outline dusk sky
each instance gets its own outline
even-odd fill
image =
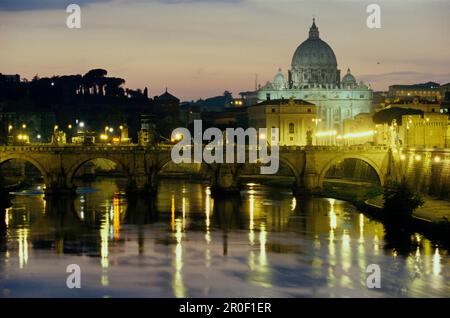
[[[231,90],[235,95],[241,91],[253,90],[256,73],[261,84],[272,79],[280,66],[285,73],[290,66],[292,56],[297,46],[306,39],[314,14],[321,38],[333,48],[343,75],[349,66],[357,79],[370,83],[375,90],[385,90],[390,84],[408,84],[431,80],[443,83],[450,82],[450,0],[391,0],[387,1],[329,0],[130,0],[65,1],[50,0],[0,0],[0,74],[17,74],[29,79],[38,73],[40,77],[67,74],[82,74],[93,68],[107,68],[109,75],[126,78],[126,86],[132,88],[149,87],[151,95],[161,94],[166,87],[183,101],[222,94],[224,90]],[[66,5],[76,3],[82,6],[82,29],[68,29],[66,25]],[[374,2],[381,6],[382,29],[368,29],[366,25],[366,6]]]

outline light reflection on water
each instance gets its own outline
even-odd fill
[[[0,296],[7,297],[21,296],[58,297],[84,296],[91,297],[355,297],[407,296],[412,297],[446,297],[450,296],[448,251],[436,246],[418,233],[401,238],[395,233],[387,233],[381,223],[369,219],[349,204],[335,199],[307,198],[293,198],[289,190],[274,189],[253,184],[247,186],[240,199],[213,199],[208,187],[200,183],[177,181],[162,181],[156,200],[140,199],[128,200],[121,191],[124,183],[120,180],[99,180],[82,189],[75,200],[46,200],[34,189],[29,193],[23,192],[13,198],[13,206],[2,214],[3,229],[0,238]],[[66,286],[66,267],[70,264],[79,264],[82,272],[82,288],[70,290]],[[382,273],[380,291],[366,288],[366,266],[379,263]]]

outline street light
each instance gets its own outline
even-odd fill
[[[25,129],[26,129],[27,125],[26,124],[22,124],[22,128]]]
[[[180,141],[183,137],[184,136],[180,133],[177,133],[172,140],[172,142],[176,141]]]
[[[315,130],[317,133],[319,123],[323,120],[320,118],[313,118],[312,120],[315,124],[316,128],[315,126]],[[318,138],[316,134],[316,145],[318,145]]]

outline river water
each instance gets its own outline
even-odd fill
[[[161,182],[156,199],[128,199],[123,195],[124,180],[103,179],[83,184],[76,199],[44,200],[39,186],[14,194],[13,205],[2,214],[0,241],[0,297],[450,297],[450,265],[448,251],[419,234],[404,235],[386,232],[382,224],[371,220],[350,204],[339,200],[323,198],[294,198],[289,189],[271,188],[255,184],[247,184],[239,199],[212,199],[207,185],[191,181],[169,180]],[[69,275],[66,271],[69,264],[78,264],[81,271],[81,288],[69,289],[65,283]],[[366,268],[371,264],[379,265],[381,288],[368,288]]]

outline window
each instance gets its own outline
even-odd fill
[[[266,95],[266,99],[269,100],[271,99],[271,97],[270,93],[267,93]]]
[[[364,95],[360,95],[360,98],[364,98]]]
[[[289,132],[290,134],[294,134],[295,132],[295,127],[294,123],[290,123],[289,126]]]
[[[275,113],[276,111],[276,109],[274,108],[272,108],[272,113]]]
[[[307,111],[309,113],[311,113],[311,108],[308,108]]]

